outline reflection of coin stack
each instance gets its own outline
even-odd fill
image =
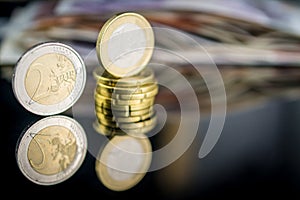
[[[149,68],[147,68],[136,75],[119,79],[114,77],[107,73],[99,74],[99,69],[94,71],[94,76],[97,80],[97,84],[95,94],[95,104],[97,120],[94,125],[95,129],[105,135],[135,134],[133,135],[145,134],[153,129],[156,123],[156,116],[153,108],[153,104],[155,100],[155,97],[158,92],[158,88],[153,71]]]

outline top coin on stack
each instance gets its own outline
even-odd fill
[[[154,34],[150,24],[142,15],[131,12],[127,12],[118,14],[109,19],[102,27],[99,34],[96,44],[97,54],[99,61],[108,73],[115,77],[124,77],[136,75],[145,68],[152,56],[154,44]]]

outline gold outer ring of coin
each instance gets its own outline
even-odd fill
[[[107,71],[114,76],[119,77],[131,76],[136,74],[143,70],[146,66],[151,58],[153,53],[154,41],[154,34],[150,23],[141,15],[137,13],[131,12],[125,12],[127,13],[122,13],[115,15],[108,20],[106,22],[102,27],[99,33],[96,43],[96,47],[97,55],[99,60]],[[144,30],[146,41],[146,47],[144,51],[143,55],[137,63],[132,66],[123,68],[117,66],[110,60],[108,46],[108,42],[113,34],[115,30],[116,30],[121,26],[130,23],[135,24]]]
[[[98,67],[93,70],[93,75],[97,83],[101,83],[105,85],[112,86],[119,86],[117,87],[126,86],[124,87],[133,86],[140,86],[145,84],[150,83],[156,82],[154,78],[154,71],[147,67],[139,73],[136,75],[128,77],[124,77],[120,78],[114,77],[110,74],[102,69],[102,67]]]
[[[138,138],[127,135],[121,136],[116,135],[110,139],[103,149],[99,151],[95,164],[95,168],[96,174],[98,178],[104,186],[111,190],[116,191],[124,191],[129,189],[133,187],[141,181],[147,172],[150,166],[152,159],[152,147],[149,138]],[[139,163],[139,166],[134,167],[134,171],[128,171],[125,167],[129,165],[123,164],[123,160],[123,159],[130,159],[126,161],[131,163],[131,159],[139,159],[138,162],[132,162],[132,164]],[[129,150],[128,148],[135,148],[137,144],[139,150],[138,152]],[[110,163],[109,160],[116,160],[119,162]],[[121,160],[117,159],[119,155],[122,159]],[[122,176],[123,173],[126,176]],[[113,157],[115,159],[110,159]],[[135,156],[138,155],[138,157]]]

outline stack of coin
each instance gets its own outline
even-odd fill
[[[95,129],[102,134],[111,136],[113,135],[128,134],[132,134],[136,135],[145,134],[153,129],[156,123],[156,115],[153,106],[157,92],[158,94],[158,86],[153,72],[150,68],[146,68],[136,75],[123,78],[115,78],[106,72],[102,73],[99,67],[94,72],[94,76],[97,81],[95,92],[95,108],[97,120],[94,124]]]
[[[153,109],[155,97],[158,92],[158,88],[157,83],[154,77],[154,72],[147,66],[153,52],[154,42],[154,36],[152,28],[150,24],[144,17],[139,14],[131,12],[117,14],[109,19],[102,27],[97,40],[96,46],[98,59],[102,65],[94,70],[94,76],[97,82],[95,93],[95,111],[97,119],[93,127],[100,133],[110,136],[128,134],[138,135],[145,134],[153,129],[156,124],[156,115]]]

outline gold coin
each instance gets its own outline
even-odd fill
[[[95,169],[97,176],[103,185],[109,189],[115,191],[124,191],[129,189],[133,187],[141,181],[147,172],[150,166],[152,158],[152,147],[149,138],[138,138],[126,135],[122,136],[115,135],[98,153],[95,165]]]
[[[150,68],[146,68],[139,73],[135,75],[129,77],[125,77],[119,78],[113,76],[106,71],[101,68],[102,67],[98,67],[93,70],[93,75],[97,82],[98,83],[99,83],[110,86],[116,86],[120,87],[125,86],[139,86],[155,82],[154,76],[154,72]]]
[[[129,123],[141,121],[150,118],[152,115],[153,117],[154,112],[155,111],[151,110],[149,112],[139,116],[123,117],[106,115],[100,112],[96,112],[96,115],[98,119],[104,119],[109,121],[110,119],[113,122],[117,123],[117,125],[121,123]]]
[[[97,116],[98,123],[111,128],[119,128],[118,124],[116,122],[112,121],[112,120],[111,118],[107,118],[102,116]]]
[[[150,132],[151,130],[155,128],[156,124],[157,123],[153,123],[151,124],[143,127],[132,129],[128,129],[122,128],[121,130],[127,134],[128,135],[134,136],[137,137],[146,137],[146,134]]]
[[[157,120],[157,118],[155,114],[152,117],[145,120],[139,122],[129,123],[121,123],[117,125],[123,130],[126,129],[124,130],[133,129],[137,129],[142,128],[153,125],[154,124],[156,124]]]
[[[111,74],[116,77],[121,77],[132,76],[138,73],[144,69],[148,63],[152,56],[154,44],[154,34],[151,25],[142,15],[136,13],[130,12],[122,13],[115,15],[108,20],[102,27],[99,33],[98,38],[96,44],[97,55],[99,60],[102,64],[105,69]]]
[[[99,94],[104,94],[104,96],[108,96],[109,97],[113,94],[123,94],[130,95],[137,94],[146,93],[155,89],[158,87],[156,82],[154,82],[152,83],[147,84],[140,86],[134,86],[136,85],[125,87],[111,86],[105,85],[101,83],[97,84],[96,88],[96,92]]]
[[[135,99],[121,100],[119,99],[109,98],[99,94],[95,93],[95,98],[96,102],[98,100],[103,101],[109,103],[111,103],[113,105],[119,105],[121,106],[142,104],[144,102],[146,102],[154,98]]]
[[[95,111],[106,115],[120,117],[131,117],[140,116],[148,113],[152,111],[153,109],[153,107],[152,106],[148,107],[145,109],[133,111],[122,111],[107,109],[103,107],[95,105]]]
[[[120,129],[118,128],[112,128],[99,123],[98,120],[95,120],[93,124],[93,126],[94,130],[100,134],[107,136],[121,135],[125,135],[126,133]]]
[[[112,96],[112,98],[122,100],[137,100],[147,98],[151,98],[158,94],[158,89],[159,91],[158,87],[155,87],[153,90],[145,93],[135,94],[117,94],[113,93]]]
[[[112,118],[105,116],[101,115],[97,115],[98,123],[111,128],[120,128],[120,129],[129,131],[133,129],[139,129],[150,126],[156,124],[156,122],[157,118],[155,114],[152,114],[152,116],[141,121],[129,123],[116,123]]]
[[[97,107],[101,107],[115,111],[132,112],[132,111],[143,110],[148,108],[153,105],[153,104],[155,100],[153,97],[153,99],[149,99],[140,104],[134,105],[123,105],[123,106],[111,104],[110,102],[104,101],[100,99],[96,99],[95,102],[95,106]]]
[[[97,105],[96,103],[95,106],[95,112],[98,113],[99,112],[106,115],[113,116],[113,111],[110,109],[105,108]]]
[[[115,126],[115,128],[107,126],[104,125],[98,122],[98,120],[95,120],[95,121],[93,124],[94,129],[100,134],[107,136],[121,135],[125,135],[125,134],[137,137],[146,137],[146,134],[150,132],[156,125],[156,123],[150,124],[150,125],[134,129],[127,129],[121,128],[123,129],[117,128]]]

